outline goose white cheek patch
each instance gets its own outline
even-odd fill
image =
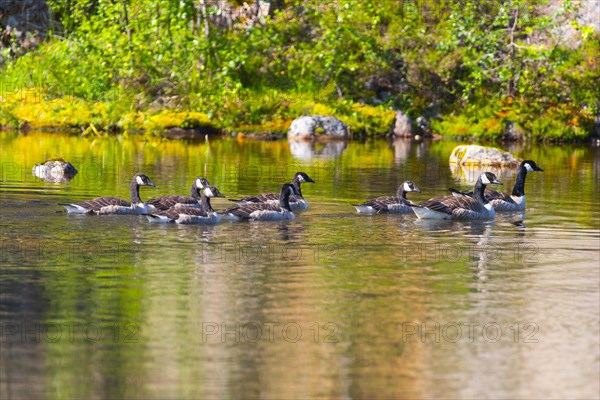
[[[137,176],[136,179],[137,184],[140,185],[144,185],[144,183],[143,179],[139,176]]]
[[[306,182],[303,176],[301,175],[299,175],[299,182],[303,183]]]
[[[481,179],[482,183],[486,184],[490,184],[490,180],[488,178],[486,174],[482,174]]]
[[[408,183],[404,183],[404,190],[408,192],[409,192],[413,191],[409,184]]]
[[[213,191],[209,188],[206,188],[205,191],[205,195],[208,197],[214,197]]]
[[[527,171],[528,172],[532,172],[534,171],[530,164],[528,162],[527,164],[526,162],[525,167]]]
[[[196,179],[196,187],[202,189],[204,185],[203,184],[201,179]]]

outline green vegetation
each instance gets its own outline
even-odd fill
[[[25,122],[35,127],[91,127],[96,131],[145,129],[151,133],[171,126],[190,127],[209,126],[231,132],[247,131],[284,132],[293,118],[303,114],[326,114],[338,116],[356,133],[371,135],[388,133],[396,108],[415,118],[420,115],[433,116],[433,130],[445,136],[499,139],[510,122],[527,138],[575,140],[585,138],[592,132],[594,116],[600,113],[599,74],[600,33],[578,22],[579,3],[567,0],[552,9],[548,0],[518,0],[479,2],[443,0],[436,2],[421,0],[403,2],[290,0],[273,2],[268,16],[242,17],[224,25],[221,12],[200,1],[140,0],[109,2],[94,0],[54,0],[48,1],[59,26],[38,49],[14,60],[0,55],[3,79],[0,124],[17,126]]]

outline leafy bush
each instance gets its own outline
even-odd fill
[[[373,135],[387,133],[394,109],[400,109],[412,115],[443,113],[433,127],[444,135],[500,138],[507,121],[515,122],[533,138],[581,138],[590,133],[592,117],[600,112],[599,78],[600,35],[590,27],[577,24],[578,2],[564,0],[559,7],[551,8],[548,0],[494,0],[489,2],[416,0],[403,2],[290,0],[273,2],[274,11],[268,18],[251,20],[241,18],[228,28],[217,24],[219,9],[203,9],[200,1],[130,0],[115,2],[92,0],[49,0],[49,4],[61,24],[42,47],[2,66],[4,81],[15,87],[42,91],[45,100],[58,99],[71,102],[83,113],[78,117],[71,114],[75,110],[54,111],[53,122],[129,126],[143,121],[124,115],[156,114],[156,100],[174,112],[198,112],[206,116],[212,125],[234,130],[242,126],[267,126],[271,129],[284,129],[294,117],[304,114],[335,114],[357,132]],[[559,32],[570,25],[578,35],[579,45],[567,45]],[[1,119],[13,123],[21,114],[4,109]],[[87,113],[85,104],[106,103],[106,109]],[[189,127],[197,122],[174,119]]]

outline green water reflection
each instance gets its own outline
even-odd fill
[[[449,186],[468,187],[466,177],[453,175],[446,160],[456,143],[388,141],[317,145],[227,140],[187,143],[123,137],[92,139],[58,133],[0,133],[1,268],[0,273],[0,398],[375,398],[590,398],[599,394],[599,341],[600,150],[592,147],[515,145],[507,150],[536,161],[545,171],[527,177],[527,212],[499,214],[494,222],[432,223],[417,221],[413,216],[357,216],[350,204],[395,191],[399,183],[410,178],[423,190],[412,197],[419,201],[445,192]],[[64,214],[58,203],[105,195],[128,196],[128,182],[134,172],[145,172],[159,188],[142,188],[142,198],[170,193],[187,193],[194,177],[205,176],[228,197],[276,190],[298,170],[304,170],[318,183],[302,187],[310,207],[293,221],[277,223],[223,223],[216,226],[155,226],[136,216],[74,216]],[[31,175],[33,164],[56,156],[70,160],[80,173],[68,184],[45,183]],[[510,171],[501,171],[508,191],[515,179]],[[214,201],[217,209],[231,205],[225,198]]]

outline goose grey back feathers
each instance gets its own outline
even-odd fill
[[[201,191],[206,187],[210,186],[210,185],[207,179],[202,177],[196,177],[190,189],[190,196],[174,195],[167,195],[156,198],[153,198],[147,201],[147,204],[153,206],[158,210],[162,211],[167,210],[177,205],[183,205],[191,207],[201,207],[200,198],[201,200]]]
[[[518,169],[516,179],[511,193],[500,192],[486,188],[484,194],[486,200],[489,201],[493,208],[497,211],[519,211],[524,210],[526,205],[524,188],[526,176],[528,172],[543,171],[533,160],[525,160],[519,165]],[[449,189],[453,196],[462,197],[472,197],[474,192],[462,192],[452,188]]]
[[[359,205],[353,205],[356,209],[358,213],[409,213],[413,214],[413,210],[409,205],[413,203],[407,199],[406,196],[408,192],[420,192],[420,189],[411,181],[405,181],[398,187],[396,196],[382,196],[371,199]]]
[[[294,219],[295,217],[290,205],[290,196],[291,196],[297,193],[294,186],[291,184],[287,183],[282,186],[279,196],[279,200],[277,204],[267,203],[251,203],[228,209],[222,212],[223,216],[231,220],[237,221],[242,220],[259,220],[263,221],[272,220]]]
[[[466,220],[481,220],[494,218],[495,214],[494,209],[484,197],[484,192],[486,185],[493,184],[502,184],[492,172],[485,172],[478,178],[473,191],[473,197],[463,196],[459,197],[453,196],[441,196],[430,199],[417,205],[411,205],[415,213],[420,218],[427,219]]]
[[[109,196],[98,197],[94,199],[76,203],[58,203],[66,207],[67,213],[84,214],[143,214],[147,212],[148,208],[145,203],[141,200],[139,193],[140,186],[150,186],[155,187],[154,183],[144,174],[136,174],[132,179],[130,185],[130,202],[117,197]]]
[[[292,210],[299,210],[306,209],[308,205],[301,192],[301,184],[306,182],[315,183],[315,181],[303,172],[297,172],[292,180],[292,185],[294,186],[296,194],[290,196],[289,202]],[[264,193],[258,195],[237,199],[231,199],[229,200],[235,202],[239,205],[254,204],[265,203],[275,205],[279,203],[280,193]]]
[[[146,215],[147,219],[151,222],[165,223],[192,224],[217,224],[220,220],[220,216],[212,207],[210,203],[210,198],[215,197],[225,197],[216,187],[208,185],[201,190],[201,200],[200,198],[201,207],[192,207],[181,204],[177,204],[169,209]]]

